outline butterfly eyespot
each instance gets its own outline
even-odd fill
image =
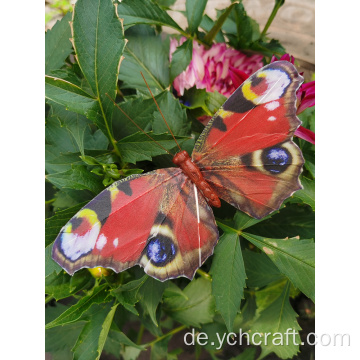
[[[176,248],[172,240],[168,237],[162,235],[158,235],[149,241],[147,247],[146,254],[151,263],[156,266],[160,267],[164,266],[170,262],[175,258],[176,254]]]
[[[265,149],[262,153],[262,160],[264,168],[271,173],[275,174],[279,174],[285,171],[292,162],[292,157],[289,151],[283,147],[272,147],[274,148]]]

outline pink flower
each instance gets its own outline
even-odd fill
[[[315,105],[315,81],[313,81],[306,83],[302,84],[297,93],[299,104],[297,111],[297,114],[299,114],[305,110],[306,108],[311,107]]]
[[[194,41],[193,44],[193,54],[192,59],[187,69],[174,79],[173,86],[179,95],[184,95],[184,90],[195,86],[199,89],[206,89],[207,93],[217,91],[226,96],[230,96],[237,87],[233,82],[229,68],[234,68],[249,75],[262,67],[262,55],[253,55],[249,57],[237,50],[227,47],[225,43],[219,43],[214,45],[208,50],[203,46]],[[180,39],[180,43],[175,39],[171,39],[170,46],[170,61],[177,46],[181,45],[187,39],[184,37]]]

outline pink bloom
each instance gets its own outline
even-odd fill
[[[233,84],[230,68],[234,68],[243,72],[249,75],[262,67],[262,55],[253,55],[249,57],[242,53],[234,49],[227,47],[225,43],[219,43],[214,45],[208,50],[202,45],[198,44],[197,42],[193,42],[193,54],[192,59],[187,69],[183,72],[174,80],[173,85],[179,95],[184,95],[184,90],[195,86],[199,89],[206,89],[207,93],[217,91],[226,96],[230,96],[233,91],[238,87]],[[170,61],[177,46],[181,45],[186,39],[184,36],[179,42],[175,39],[171,39],[170,46]]]
[[[282,55],[280,59],[276,59],[278,58],[274,55],[272,57],[270,63],[272,63],[276,61],[283,60],[288,61],[292,63],[294,66],[295,59],[292,55],[285,53],[287,54]]]
[[[298,91],[297,90],[297,95],[299,103],[298,109],[297,110],[297,114],[299,114],[307,108],[315,105],[315,81],[313,81],[306,83],[302,84]]]

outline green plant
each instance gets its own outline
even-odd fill
[[[119,274],[111,273],[96,279],[86,268],[69,277],[51,258],[52,243],[63,225],[87,202],[112,182],[132,174],[168,166],[172,161],[165,152],[152,144],[123,114],[115,110],[106,93],[122,103],[122,107],[144,130],[153,132],[155,138],[168,149],[175,148],[175,142],[166,133],[163,122],[139,72],[144,73],[160,107],[182,147],[190,152],[203,127],[195,118],[214,113],[225,98],[219,93],[210,93],[194,88],[184,95],[196,99],[191,106],[172,95],[172,81],[191,62],[191,52],[183,46],[169,65],[169,36],[162,32],[162,26],[168,26],[187,38],[208,46],[214,41],[224,42],[241,51],[261,52],[267,62],[274,53],[282,56],[285,52],[279,41],[267,39],[256,22],[247,15],[241,3],[234,3],[227,10],[219,11],[215,21],[203,14],[207,0],[187,1],[188,29],[184,30],[165,11],[175,1],[123,0],[117,7],[118,17],[112,0],[77,0],[73,20],[70,12],[46,34],[46,177],[47,181],[46,260],[46,350],[59,359],[99,359],[103,351],[125,359],[135,359],[141,352],[150,350],[152,359],[176,359],[185,346],[169,352],[168,343],[175,335],[196,329],[207,334],[209,341],[205,346],[194,345],[191,349],[197,358],[204,351],[213,359],[227,358],[226,347],[220,347],[216,333],[261,332],[284,333],[289,328],[301,330],[291,303],[302,294],[314,301],[314,146],[300,139],[296,140],[303,152],[306,162],[301,178],[304,189],[297,192],[277,211],[258,221],[226,204],[214,212],[222,234],[213,256],[208,259],[192,282],[180,278],[162,283],[144,274],[142,269],[135,267]],[[297,345],[270,346],[261,345],[261,358],[272,352],[282,359],[293,357],[299,350]],[[300,115],[304,127],[314,128],[314,113],[311,108]],[[255,348],[248,348],[237,359],[256,359]]]

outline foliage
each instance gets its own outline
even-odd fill
[[[78,0],[72,14],[68,14],[46,34],[46,180],[53,187],[47,196],[48,218],[46,222],[46,349],[54,359],[99,359],[103,351],[121,359],[136,359],[141,352],[150,351],[152,359],[177,359],[180,350],[168,351],[168,344],[175,334],[189,332],[194,328],[207,334],[214,341],[204,346],[193,346],[192,351],[209,353],[204,357],[216,359],[222,357],[226,342],[220,347],[214,335],[241,331],[284,332],[290,327],[295,330],[298,338],[300,327],[289,299],[303,293],[314,301],[314,146],[301,140],[297,140],[307,161],[301,178],[304,188],[287,200],[280,210],[261,220],[257,220],[226,205],[214,212],[222,234],[213,256],[208,259],[191,282],[182,278],[160,282],[145,275],[137,266],[124,272],[95,279],[86,268],[70,277],[51,258],[51,248],[58,231],[80,208],[113,181],[134,174],[170,165],[170,157],[156,146],[114,107],[108,96],[114,99],[135,122],[168,150],[175,149],[175,141],[168,135],[162,119],[141,77],[143,73],[179,143],[190,152],[203,127],[196,117],[213,114],[223,101],[222,95],[192,88],[180,99],[173,96],[171,82],[189,64],[193,39],[206,45],[227,40],[229,45],[243,51],[255,51],[264,55],[264,61],[269,62],[272,54],[284,54],[284,48],[275,40],[266,38],[256,22],[248,16],[241,2],[234,3],[227,9],[218,12],[218,18],[213,20],[203,14],[207,0],[186,1],[187,29],[182,29],[166,11],[175,2],[168,0],[124,0],[115,7],[111,0]],[[162,26],[170,27],[190,40],[177,50],[169,66],[169,38],[162,31]],[[261,346],[261,358],[273,351],[281,359],[293,357],[299,350],[299,345]],[[314,119],[313,111],[307,110],[301,115],[304,125],[313,129]],[[256,349],[251,346],[236,359],[255,359]],[[143,332],[148,332],[149,343],[143,341]]]

